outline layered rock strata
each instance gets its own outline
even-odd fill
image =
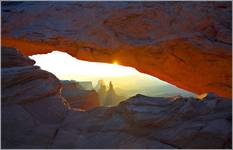
[[[68,110],[66,106],[66,100],[60,96],[60,89],[61,85],[58,79],[52,74],[46,71],[42,70],[37,66],[32,66],[35,62],[27,57],[24,56],[15,49],[2,47],[1,52],[2,59],[1,78],[1,110],[2,148],[47,148],[53,141],[59,127],[64,120]]]
[[[232,87],[231,85],[232,77],[232,2],[64,2],[60,3],[50,2],[2,2],[2,44],[6,46],[15,47],[21,50],[24,54],[29,55],[50,52],[54,50],[58,50],[66,52],[77,58],[90,61],[95,61],[112,63],[116,61],[122,65],[133,67],[142,72],[152,75],[179,87],[197,94],[201,94],[207,92],[213,92],[226,97],[231,97]]]
[[[42,70],[38,67],[30,65],[33,61],[21,55],[14,49],[2,48],[2,58],[12,56],[19,59],[16,64],[10,62],[2,67],[1,71],[2,77],[2,93],[1,106],[2,110],[1,117],[2,139],[1,137],[2,148],[212,148],[232,148],[232,101],[218,96],[214,94],[205,94],[198,97],[198,99],[177,97],[168,98],[156,97],[148,97],[141,95],[137,95],[121,103],[115,107],[100,107],[87,111],[76,111],[67,109],[66,105],[66,101],[59,93],[61,86],[58,79],[50,73]],[[20,65],[21,60],[25,60]],[[10,51],[11,55],[7,55]]]
[[[138,95],[119,104],[118,106],[109,108],[97,108],[84,113],[71,112],[66,118],[52,146],[54,148],[126,148],[200,148],[232,148],[232,105],[231,100],[227,100],[221,97],[216,96],[209,99],[208,97],[201,100],[193,98],[185,98],[179,97],[171,98],[147,97],[142,95]],[[82,123],[78,123],[81,119]]]

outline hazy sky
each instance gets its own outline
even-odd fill
[[[133,96],[137,94],[141,94],[149,96],[166,96],[164,97],[177,95],[188,96],[194,96],[194,94],[184,90],[177,88],[177,87],[152,76],[138,72],[137,70],[131,67],[120,66],[116,64],[98,63],[79,60],[73,57],[66,53],[58,51],[54,51],[48,54],[34,55],[29,57],[36,61],[36,65],[40,66],[43,69],[53,73],[61,80],[65,80],[88,81],[92,81],[93,87],[95,87],[99,79],[103,79],[107,85],[111,81],[112,81],[115,91],[120,95],[127,97]]]
[[[135,87],[136,86],[141,87],[146,86],[149,84],[159,84],[157,85],[168,84],[154,77],[139,72],[135,69],[131,67],[120,66],[116,64],[98,63],[79,60],[73,57],[66,53],[58,51],[54,51],[48,54],[34,55],[29,57],[36,61],[36,65],[40,66],[43,69],[53,73],[60,79],[66,80],[89,81],[93,81],[93,87],[99,79],[103,79],[106,81],[112,81],[115,87],[126,88]]]

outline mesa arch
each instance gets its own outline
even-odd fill
[[[122,65],[133,67],[140,71],[157,77],[181,88],[200,94],[207,92],[214,92],[225,97],[231,97],[232,84],[232,43],[231,34],[232,30],[231,17],[232,12],[231,7],[231,2],[169,2],[169,6],[166,2],[151,2],[147,3],[131,2],[64,2],[60,3],[46,2],[30,2],[16,3],[12,5],[7,2],[3,2],[2,9],[2,45],[16,48],[27,55],[37,54],[50,52],[53,50],[58,50],[66,52],[77,58],[90,61],[94,61],[107,62],[111,63],[115,61]]]

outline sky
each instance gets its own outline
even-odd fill
[[[29,57],[36,61],[36,65],[40,66],[43,69],[51,72],[56,75],[59,79],[66,80],[89,81],[93,81],[95,85],[99,79],[111,80],[115,81],[115,86],[120,86],[129,84],[129,86],[133,86],[129,83],[138,83],[137,80],[144,81],[146,85],[147,84],[149,83],[146,82],[157,82],[157,84],[167,84],[167,83],[149,75],[141,73],[134,68],[130,67],[127,67],[119,65],[115,62],[112,64],[93,62],[91,62],[79,60],[73,57],[66,53],[58,51],[53,51],[53,52],[46,54],[39,54],[31,56]]]
[[[151,76],[147,74],[141,73],[134,68],[118,65],[116,61],[114,64],[101,63],[97,62],[91,62],[79,60],[66,53],[58,51],[54,51],[47,54],[38,54],[29,57],[36,61],[36,65],[41,67],[41,69],[51,72],[57,76],[61,80],[65,80],[88,81],[92,81],[93,87],[95,87],[97,83],[100,79],[104,80],[107,85],[111,80],[115,89],[120,89],[117,91],[124,93],[128,93],[121,91],[128,91],[131,96],[135,94],[143,94],[149,96],[156,96],[156,92],[165,93],[176,93],[178,94],[184,91],[176,87],[155,77]],[[188,93],[183,92],[186,94]]]

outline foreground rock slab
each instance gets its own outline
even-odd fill
[[[14,67],[11,61],[1,69],[2,77],[2,96],[1,103],[2,113],[1,118],[2,144],[2,148],[101,148],[209,148],[213,149],[218,148],[232,148],[232,100],[220,97],[212,93],[201,95],[198,99],[194,98],[172,97],[168,98],[156,97],[149,97],[141,95],[137,95],[125,101],[114,107],[100,107],[87,111],[75,111],[68,108],[68,102],[62,97],[60,92],[61,86],[59,80],[52,74],[42,70],[38,67],[26,64],[33,61],[22,55],[17,55],[15,59],[19,58],[20,61],[14,60],[18,64]],[[10,48],[2,48],[2,57],[8,57],[4,51]],[[15,56],[19,52],[11,48],[10,53]]]
[[[232,105],[231,101],[228,101],[223,98],[217,96],[211,99],[206,99],[202,101],[192,98],[180,98],[175,100],[171,98],[147,97],[140,94],[121,103],[118,106],[109,108],[99,108],[85,112],[70,112],[59,130],[56,138],[52,146],[54,148],[64,147],[73,148],[231,148],[232,146],[231,140],[232,126],[232,113],[231,109]]]
[[[49,146],[53,140],[54,136],[59,126],[65,118],[66,114],[68,110],[64,104],[66,100],[60,96],[59,92],[61,87],[60,82],[54,75],[46,71],[42,70],[37,66],[32,65],[36,62],[24,56],[14,48],[1,48],[3,64],[1,70],[1,84],[2,88],[1,97],[1,105],[2,111],[1,115],[2,139],[2,148],[45,148]]]

